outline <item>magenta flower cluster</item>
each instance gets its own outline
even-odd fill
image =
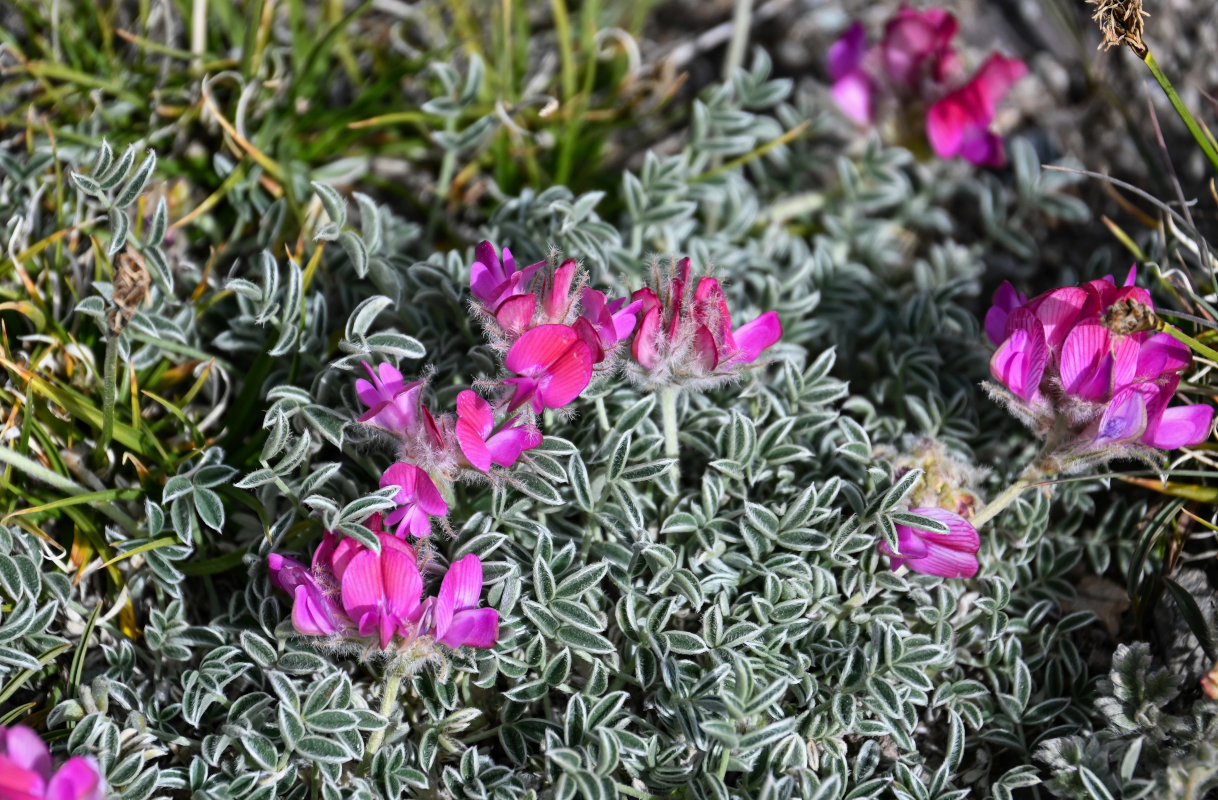
[[[1054,447],[1064,470],[1072,471],[1102,460],[1196,445],[1208,438],[1214,410],[1210,405],[1169,405],[1192,358],[1189,348],[1167,333],[1145,330],[1127,333],[1112,321],[1125,309],[1154,309],[1148,292],[1134,285],[1136,269],[1131,269],[1123,286],[1118,287],[1110,276],[1077,286],[1056,288],[1030,300],[1005,283],[996,293],[985,321],[986,332],[997,348],[991,360],[991,374],[1002,386],[989,385],[990,391],[1038,435],[1055,437]]]
[[[998,384],[985,384],[987,389],[1047,442],[1039,462],[1031,467],[1042,475],[1075,472],[1110,459],[1133,456],[1154,462],[1160,451],[1199,444],[1209,438],[1214,412],[1210,404],[1171,405],[1183,372],[1191,366],[1192,356],[1188,347],[1160,327],[1149,292],[1136,286],[1136,266],[1118,287],[1111,275],[1076,286],[1058,287],[1029,300],[1006,282],[997,292],[984,321],[987,334],[996,347],[989,366]],[[876,546],[896,570],[903,564],[918,572],[950,578],[975,576],[980,542],[976,527],[962,515],[936,506],[911,509],[946,525],[946,534],[896,524],[897,548],[882,541]],[[1006,499],[985,517],[989,518],[1015,495],[1008,490]]]
[[[424,582],[417,551],[406,541],[381,529],[380,515],[374,515],[368,523],[380,542],[380,552],[368,548],[356,540],[326,532],[309,566],[276,553],[268,557],[272,585],[293,597],[292,622],[299,634],[327,637],[334,644],[365,642],[380,650],[421,655],[430,642],[454,648],[466,645],[482,648],[491,648],[497,639],[499,618],[496,609],[478,607],[483,580],[480,558],[470,553],[449,567],[435,596],[423,598]]]
[[[48,747],[34,730],[26,726],[0,727],[0,800],[104,800],[106,787],[96,760],[88,756],[74,756],[66,760],[56,771]]]
[[[776,343],[783,333],[777,313],[769,311],[749,322],[734,328],[724,294],[718,280],[703,276],[694,287],[690,277],[690,259],[684,258],[677,262],[671,275],[664,279],[657,274],[653,286],[640,289],[632,295],[642,319],[631,348],[633,360],[628,366],[628,374],[641,385],[656,389],[671,385],[696,388],[706,388],[733,378],[741,367],[753,363],[765,349]]]
[[[485,240],[477,248],[470,275],[474,310],[509,374],[500,381],[495,403],[470,389],[458,393],[455,415],[432,412],[423,401],[426,380],[407,381],[392,364],[363,365],[367,376],[356,381],[356,393],[367,410],[358,420],[393,438],[400,458],[381,475],[381,488],[395,487],[392,510],[369,521],[381,545],[379,553],[327,531],[309,566],[275,553],[269,558],[272,583],[293,597],[292,622],[300,634],[323,637],[336,647],[362,644],[367,649],[426,657],[431,645],[492,647],[497,637],[499,617],[494,609],[478,607],[483,568],[477,555],[471,553],[449,567],[436,596],[426,598],[419,551],[408,542],[431,535],[433,519],[446,519],[454,481],[500,481],[524,454],[543,442],[535,419],[546,409],[564,409],[584,391],[595,375],[610,375],[622,361],[625,344],[634,333],[630,375],[652,388],[727,380],[781,336],[777,314],[770,312],[734,330],[719,282],[706,277],[690,292],[689,258],[679,262],[676,276],[617,300],[585,285],[585,275],[571,258],[553,266],[542,261],[519,269],[508,248],[500,254]]]
[[[855,22],[828,51],[827,66],[833,85],[833,97],[844,113],[861,126],[873,126],[885,121],[896,129],[896,138],[905,141],[922,134],[940,158],[961,157],[978,166],[1001,166],[1006,162],[1002,139],[989,130],[1001,98],[1028,70],[1022,61],[993,53],[971,78],[966,78],[961,59],[951,43],[959,27],[953,14],[935,7],[922,12],[903,6],[888,22],[880,42],[869,46],[863,24]]]
[[[679,259],[667,277],[655,271],[653,285],[636,290],[631,297],[609,300],[603,292],[587,287],[575,261],[568,259],[552,270],[542,261],[517,270],[511,251],[504,249],[501,261],[490,242],[480,244],[471,275],[471,288],[492,345],[506,351],[505,367],[517,374],[504,380],[512,390],[507,406],[509,412],[528,403],[534,412],[566,405],[598,375],[608,375],[622,362],[629,377],[649,389],[678,388],[707,388],[732,378],[782,336],[778,316],[773,310],[735,329],[719,281],[706,276],[692,284],[690,258]],[[629,358],[625,358],[624,345],[630,339]]]

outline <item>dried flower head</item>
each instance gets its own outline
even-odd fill
[[[1143,57],[1147,49],[1142,38],[1144,27],[1143,18],[1150,15],[1143,10],[1141,0],[1088,0],[1088,4],[1098,7],[1092,18],[1098,24],[1104,37],[1100,47],[1106,50],[1115,46],[1128,45],[1139,57]]]
[[[141,256],[129,247],[115,258],[115,274],[113,286],[113,299],[115,306],[107,315],[107,322],[110,333],[116,335],[122,332],[145,300],[151,285],[151,277]]]

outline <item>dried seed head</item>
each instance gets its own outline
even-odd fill
[[[110,334],[116,335],[122,332],[146,298],[151,285],[151,277],[141,256],[133,250],[129,248],[117,256],[115,263],[115,274],[113,288],[113,299],[116,307],[111,309],[107,317]]]
[[[1115,46],[1127,45],[1140,57],[1144,57],[1147,50],[1142,38],[1143,30],[1143,17],[1150,16],[1142,7],[1142,0],[1087,0],[1088,4],[1098,7],[1092,18],[1098,24],[1104,37],[1100,47],[1106,50]]]

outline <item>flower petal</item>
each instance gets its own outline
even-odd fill
[[[705,373],[713,372],[719,362],[719,355],[714,338],[709,329],[704,325],[696,325],[692,339],[692,358],[698,369]]]
[[[474,297],[485,304],[493,297],[496,289],[506,281],[506,275],[493,245],[488,241],[483,241],[475,249],[475,262],[471,268],[471,290]]]
[[[470,553],[451,565],[442,582],[439,596],[443,597],[447,586],[456,608],[472,608],[478,605],[483,583],[483,570],[481,562],[477,555]]]
[[[529,327],[532,322],[536,307],[536,294],[529,293],[510,297],[502,302],[495,311],[496,320],[502,329],[510,336],[519,336]]]
[[[274,587],[289,594],[294,593],[295,588],[303,583],[311,582],[312,578],[308,568],[300,562],[277,553],[270,553],[268,557],[268,568],[270,580]]]
[[[559,359],[550,365],[548,374],[539,383],[538,396],[545,408],[560,408],[570,403],[586,388],[591,378],[594,359],[593,350],[584,342],[577,339]]]
[[[920,507],[910,509],[911,513],[928,517],[946,525],[949,530],[946,534],[928,531],[919,531],[919,533],[931,548],[939,547],[957,550],[974,554],[979,550],[980,544],[979,534],[973,525],[960,515],[949,510],[938,507]]]
[[[998,104],[1006,94],[1028,71],[1027,65],[1020,59],[1007,57],[999,53],[994,53],[980,67],[970,83],[975,89],[981,101],[986,123],[993,118]]]
[[[660,309],[658,305],[646,312],[633,339],[631,349],[633,358],[642,366],[647,369],[655,369],[660,362],[659,349]]]
[[[553,323],[563,323],[572,303],[571,290],[571,285],[577,270],[577,263],[572,259],[566,259],[554,273],[553,278],[544,301],[544,310],[547,320]]]
[[[830,46],[826,56],[827,69],[830,78],[835,82],[858,67],[867,48],[867,40],[865,27],[862,23],[856,21]]]
[[[0,754],[6,757],[15,768],[32,771],[43,779],[49,779],[53,769],[49,748],[34,730],[23,724],[7,728],[0,726]]]
[[[1060,373],[1063,390],[1068,394],[1094,401],[1106,399],[1107,375],[1100,376],[1100,372],[1110,372],[1111,367],[1106,361],[1110,351],[1111,333],[1101,325],[1089,323],[1074,327],[1065,339],[1060,356]],[[1103,384],[1098,380],[1103,377]]]
[[[871,79],[861,70],[856,70],[835,81],[832,88],[832,96],[837,106],[847,117],[860,126],[869,126],[873,118],[873,97],[875,90]]]
[[[985,330],[992,343],[997,346],[1002,342],[1006,335],[1006,326],[1008,317],[1014,309],[1027,302],[1026,298],[1017,292],[1009,281],[1004,281],[1002,285],[994,294],[992,307],[988,310],[985,319]]]
[[[733,362],[745,364],[754,362],[763,351],[777,342],[782,337],[782,327],[776,311],[767,311],[755,319],[738,327],[732,334],[739,351],[732,359]]]
[[[385,488],[396,485],[400,490],[393,500],[399,504],[414,500],[416,496],[416,490],[415,486],[418,473],[422,471],[416,466],[406,462],[397,462],[385,470],[380,481],[380,487]]]
[[[0,797],[4,800],[45,800],[46,779],[33,770],[17,766],[6,756],[0,754]]]
[[[922,537],[923,532],[903,525],[897,525],[898,542],[896,555],[905,558],[917,558],[924,557],[930,549]],[[882,542],[886,547],[887,542]]]
[[[572,327],[578,335],[581,341],[585,343],[593,354],[594,362],[599,364],[605,357],[605,346],[603,346],[602,337],[597,328],[586,317],[580,316],[572,323]],[[616,338],[606,345],[612,347],[616,342]],[[612,334],[612,326],[608,326],[608,332]]]
[[[451,565],[444,577],[435,603],[435,627],[437,640],[444,640],[456,611],[477,608],[482,587],[483,575],[481,562],[477,555],[471,553]]]
[[[370,610],[378,609],[385,594],[385,590],[379,554],[370,550],[365,550],[354,557],[347,566],[341,582],[341,600],[343,608],[351,619],[360,619]]]
[[[463,390],[457,397],[457,410],[458,420],[464,420],[481,436],[485,436],[490,433],[494,425],[494,415],[491,405],[483,398],[472,390]]]
[[[578,335],[571,326],[556,324],[539,325],[524,333],[511,347],[505,360],[505,367],[518,374],[535,377],[547,371],[550,366],[567,352],[573,342],[578,341]]]
[[[1154,447],[1166,450],[1199,445],[1209,438],[1215,409],[1207,404],[1167,407],[1155,423],[1152,430],[1149,426],[1141,441]]]
[[[1166,373],[1178,373],[1186,369],[1192,363],[1192,356],[1188,346],[1166,333],[1156,333],[1141,343],[1136,372],[1137,377],[1155,379]]]
[[[91,757],[74,756],[64,763],[47,785],[45,800],[104,800],[105,786],[97,762]]]
[[[1006,325],[1010,334],[993,355],[990,362],[992,375],[1023,400],[1031,400],[1038,390],[1044,374],[1049,355],[1044,332],[1038,320],[1025,307],[1013,311]]]
[[[1146,432],[1148,419],[1145,394],[1141,387],[1133,386],[1118,391],[1108,403],[1098,424],[1095,440],[1096,445],[1104,445],[1137,441]]]
[[[882,63],[886,74],[892,80],[913,89],[925,71],[926,66],[950,54],[951,43],[958,26],[954,16],[942,9],[934,8],[921,12],[902,6],[886,25],[884,35],[879,45]]]
[[[297,632],[306,635],[330,635],[338,631],[332,603],[316,587],[302,584],[295,588],[292,615],[293,626]]]
[[[1049,347],[1055,351],[1060,346],[1079,319],[1089,310],[1091,305],[1095,305],[1098,313],[1098,298],[1090,305],[1093,295],[1082,287],[1064,287],[1050,291],[1030,303],[1033,311],[1042,324],[1046,341]]]
[[[967,127],[958,152],[959,156],[974,165],[995,168],[1000,168],[1006,164],[1005,150],[1002,137],[979,126]]]
[[[457,420],[455,431],[458,444],[464,456],[476,468],[484,472],[488,471],[491,461],[491,455],[486,445],[485,437],[494,428],[493,412],[489,404],[472,390],[463,390],[457,397]]]
[[[437,643],[451,647],[469,646],[486,649],[493,647],[498,637],[499,619],[498,612],[492,608],[458,610],[453,616],[446,633],[436,639]]]
[[[946,578],[970,578],[977,574],[979,564],[976,554],[957,550],[932,546],[928,555],[920,559],[910,559],[907,563],[911,570],[921,573]]]
[[[494,463],[506,467],[512,466],[523,451],[540,443],[540,433],[534,425],[517,425],[506,428],[488,439],[486,445]]]
[[[387,610],[400,620],[405,620],[415,613],[421,604],[421,597],[423,582],[415,560],[412,556],[395,548],[388,548],[381,551],[380,558]]]
[[[430,516],[442,517],[448,514],[448,506],[436,487],[430,476],[424,471],[416,467],[418,474],[416,481],[417,498],[418,506]]]

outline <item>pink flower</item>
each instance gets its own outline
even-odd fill
[[[912,571],[947,578],[974,577],[979,567],[977,556],[980,545],[978,532],[969,522],[956,513],[937,507],[911,508],[912,513],[928,517],[948,526],[948,533],[938,533],[897,524],[898,547],[895,553],[885,541],[880,541],[876,548],[884,555],[889,556],[893,571],[906,563]]]
[[[483,472],[488,472],[492,463],[505,467],[512,466],[523,451],[539,446],[543,437],[534,425],[525,423],[517,424],[520,420],[518,416],[510,419],[494,434],[494,413],[489,403],[473,391],[465,390],[458,394],[456,434],[462,453],[473,466]]]
[[[953,15],[943,9],[931,8],[921,12],[902,6],[886,24],[884,36],[879,45],[882,64],[887,77],[909,90],[921,90],[928,84],[938,84],[949,78],[952,72],[959,68],[957,57],[951,43],[959,26]]]
[[[537,303],[537,298],[535,294],[530,293],[509,298],[500,305],[494,317],[506,337],[510,340],[517,338],[532,326]]]
[[[416,465],[403,462],[398,462],[389,467],[382,476],[380,483],[381,488],[395,485],[401,488],[394,500],[399,507],[388,514],[383,521],[388,526],[396,526],[395,535],[404,536],[404,530],[417,538],[430,535],[430,516],[443,517],[448,514],[448,507],[429,475]]]
[[[961,157],[977,165],[1000,166],[1006,161],[1001,139],[988,130],[1000,99],[1027,70],[1023,61],[993,54],[971,80],[965,80],[958,56],[951,43],[958,26],[954,16],[942,9],[932,8],[920,12],[903,6],[887,24],[881,41],[868,49],[863,25],[855,22],[828,51],[827,65],[835,101],[848,118],[865,127],[886,119],[900,141],[925,137],[940,158]],[[921,131],[908,125],[909,119],[926,120]]]
[[[989,386],[991,393],[1005,402],[1014,414],[1041,435],[1064,426],[1073,436],[1065,445],[1067,455],[1078,457],[1077,466],[1135,452],[1137,445],[1163,450],[1195,445],[1208,437],[1214,409],[1207,405],[1167,407],[1183,373],[1192,363],[1189,349],[1169,334],[1144,330],[1129,331],[1114,321],[1129,308],[1152,307],[1150,294],[1134,285],[1135,271],[1131,270],[1123,286],[1118,287],[1110,276],[1078,286],[1057,288],[1028,301],[1006,283],[995,295],[995,304],[986,315],[986,333],[998,346],[991,359],[991,373],[1002,387]]]
[[[66,760],[58,771],[54,770],[49,749],[35,731],[28,727],[19,725],[11,727],[0,726],[0,800],[104,800],[106,787],[96,760],[89,756],[75,756]]]
[[[866,32],[862,23],[855,22],[847,30],[830,48],[827,55],[828,72],[833,82],[833,98],[845,114],[860,125],[869,125],[872,121],[872,95],[875,90],[870,78],[862,67],[862,62],[867,49]]]
[[[560,324],[565,322],[575,301],[575,296],[572,291],[572,286],[577,274],[578,266],[574,259],[565,259],[555,271],[548,281],[544,296],[543,309],[545,316],[545,322],[549,324]]]
[[[504,247],[502,263],[490,241],[483,241],[477,247],[475,253],[476,259],[471,268],[471,291],[475,298],[493,313],[506,299],[526,293],[528,285],[535,273],[543,266],[545,262],[538,262],[518,270],[510,250]]]
[[[481,648],[491,648],[497,639],[499,618],[496,610],[491,608],[478,608],[483,580],[482,566],[479,558],[471,553],[451,565],[443,580],[433,609],[432,630],[436,643],[455,648],[466,645]]]
[[[362,365],[369,375],[370,380],[358,379],[356,383],[357,394],[361,402],[369,407],[369,411],[359,417],[359,422],[368,422],[393,432],[414,432],[419,426],[420,396],[424,381],[420,380],[405,384],[401,372],[388,362],[381,363],[375,368],[363,361]]]
[[[510,347],[504,365],[519,376],[504,381],[515,388],[508,408],[509,414],[526,402],[530,403],[535,413],[539,413],[545,408],[561,408],[576,398],[588,384],[591,378],[594,354],[589,346],[570,325],[540,325],[526,332]]]
[[[754,362],[762,351],[778,341],[781,336],[781,326],[776,313],[772,311],[766,312],[750,322],[733,329],[727,304],[718,281],[710,277],[701,279],[695,292],[692,313],[694,322],[698,327],[694,345],[695,356],[711,370],[721,364],[746,364]]]
[[[357,379],[356,386],[359,399],[370,408],[358,420],[375,425],[395,435],[400,439],[403,457],[439,472],[445,472],[453,456],[451,437],[451,418],[442,415],[438,420],[422,402],[423,379],[405,383],[400,372],[389,363],[381,363],[375,369],[365,362],[363,365],[371,380]]]
[[[992,343],[996,346],[1001,343],[1005,335],[1006,324],[1009,314],[1015,309],[1027,303],[1028,299],[1025,294],[1017,292],[1009,282],[1004,282],[994,295],[994,304],[987,313],[985,319],[985,329]]]
[[[942,158],[961,157],[978,166],[1001,167],[1005,162],[1005,154],[1001,138],[988,130],[994,118],[997,104],[1015,83],[1027,73],[1027,67],[1021,60],[1008,58],[995,53],[986,62],[970,82],[937,101],[929,110],[927,116],[927,136],[937,155]]]
[[[639,383],[657,388],[670,385],[708,387],[733,378],[740,368],[755,361],[762,351],[778,341],[783,331],[775,311],[766,312],[750,322],[734,329],[725,297],[717,280],[707,277],[700,280],[691,298],[686,296],[691,262],[686,257],[675,265],[673,275],[662,285],[637,290],[633,299],[641,318],[630,350],[637,366],[629,373]]]
[[[492,346],[502,351],[508,349],[520,337],[531,329],[545,325],[566,325],[578,316],[578,301],[584,278],[575,259],[566,259],[552,269],[546,262],[539,262],[518,272],[511,272],[510,256],[505,249],[506,269],[486,267],[485,263],[493,260],[493,247],[484,241],[478,248],[480,261],[473,268],[475,297],[481,302],[474,310],[482,320]]]
[[[628,298],[620,298],[610,302],[602,292],[586,287],[582,290],[580,316],[573,326],[595,351],[597,364],[621,342],[627,339],[634,330],[642,304],[641,299],[628,303]]]
[[[483,574],[478,557],[471,554],[454,564],[442,581],[438,597],[423,598],[423,579],[414,548],[407,542],[382,530],[380,514],[373,514],[366,523],[379,540],[380,552],[369,549],[353,537],[340,539],[328,530],[314,553],[311,571],[295,560],[274,554],[270,558],[272,584],[297,598],[293,611],[293,624],[301,634],[328,637],[329,644],[341,650],[353,643],[374,649],[391,650],[420,659],[432,657],[431,642],[455,648],[465,645],[491,648],[498,635],[498,613],[493,609],[477,609]],[[0,800],[6,799],[0,788]]]
[[[334,575],[340,582],[342,604],[347,617],[356,623],[359,635],[364,637],[377,636],[381,649],[387,649],[394,637],[400,633],[406,638],[413,638],[421,614],[423,584],[413,548],[395,536],[377,534],[382,548],[378,553],[356,544],[351,547],[349,556],[335,564]],[[340,546],[354,540],[344,539]]]
[[[331,595],[315,576],[319,574],[327,574],[332,569],[327,558],[317,559],[323,552],[321,547],[315,555],[312,571],[294,559],[275,553],[268,555],[268,564],[272,585],[293,597],[292,620],[294,629],[303,635],[326,636],[337,634],[345,628],[351,627],[351,622]]]

